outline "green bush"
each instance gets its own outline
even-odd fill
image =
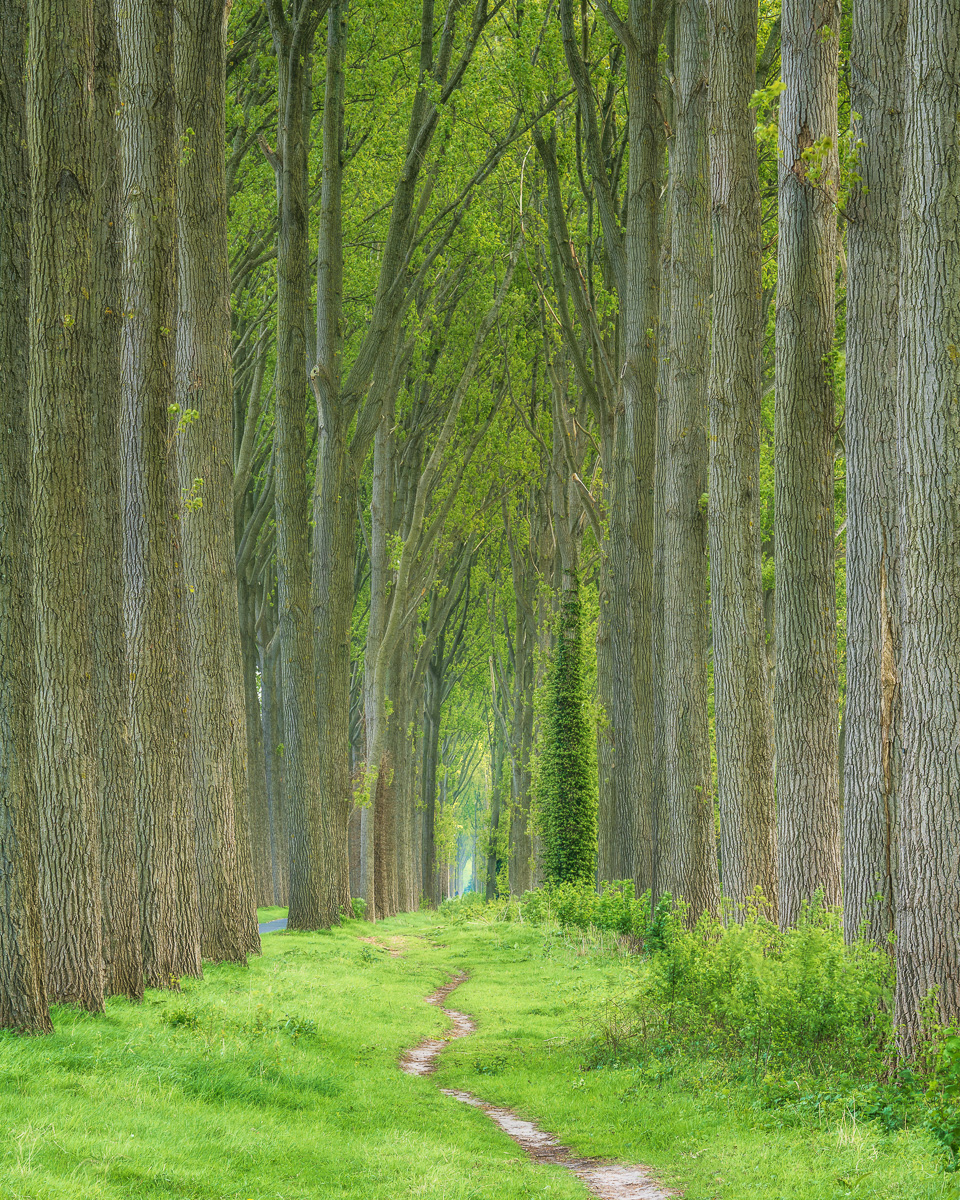
[[[806,909],[796,927],[783,931],[759,914],[728,926],[705,916],[690,930],[682,920],[672,920],[661,947],[651,954],[646,986],[647,1000],[659,1028],[672,1044],[706,1045],[752,1063],[754,1074],[788,1065],[819,1071],[842,1070],[881,1073],[891,1048],[890,1010],[893,984],[891,962],[885,951],[861,944],[848,947],[844,943],[837,912],[815,904]]]

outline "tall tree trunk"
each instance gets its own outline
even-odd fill
[[[250,883],[250,849],[246,831],[247,759],[233,524],[232,402],[229,266],[227,259],[225,160],[225,68],[227,11],[223,0],[189,0],[176,11],[175,66],[181,152],[177,191],[179,308],[176,344],[176,401],[182,414],[200,414],[175,441],[182,505],[180,516],[185,584],[184,602],[188,659],[191,773],[200,878],[201,951],[205,959],[244,962],[248,950],[260,950]]]
[[[421,792],[424,815],[421,846],[422,850],[422,883],[424,895],[431,907],[436,907],[440,901],[438,882],[436,845],[437,788],[440,727],[442,716],[442,667],[445,636],[441,630],[434,655],[427,668],[425,686],[422,788]]]
[[[273,879],[274,903],[287,906],[289,898],[289,856],[287,852],[289,841],[285,811],[285,761],[282,670],[280,658],[280,641],[279,635],[261,659],[261,693],[266,785],[270,816],[270,848]]]
[[[127,701],[129,676],[124,628],[122,560],[116,549],[122,544],[119,423],[121,406],[120,355],[122,318],[120,146],[117,127],[119,58],[113,0],[95,0],[94,185],[93,193],[91,310],[93,335],[90,391],[87,402],[90,423],[89,476],[95,483],[87,498],[91,643],[102,862],[103,945],[106,992],[141,1000],[144,989],[137,874],[132,760]]]
[[[706,525],[701,503],[707,485],[706,384],[709,350],[710,241],[709,236],[709,166],[707,140],[707,15],[704,0],[681,0],[676,9],[675,122],[671,168],[672,289],[669,382],[663,442],[664,530],[663,619],[664,787],[670,812],[672,883],[686,902],[690,921],[719,908],[719,886],[713,806],[707,702]]]
[[[666,712],[665,707],[664,671],[665,478],[671,363],[671,317],[673,298],[673,231],[672,165],[675,124],[675,94],[670,82],[675,72],[676,35],[676,5],[667,14],[664,32],[666,86],[662,87],[665,126],[667,130],[661,167],[662,201],[660,207],[659,312],[658,340],[663,352],[658,355],[657,379],[653,507],[654,533],[651,634],[653,729],[652,762],[653,776],[651,785],[652,801],[651,823],[653,872],[651,883],[651,898],[654,905],[665,892],[674,893],[671,817],[665,773]]]
[[[535,628],[534,597],[531,590],[521,595],[516,574],[514,586],[517,590],[516,611],[517,616],[513,713],[513,757],[509,839],[510,849],[510,889],[512,894],[521,895],[533,887],[532,866],[533,849],[530,808],[532,782],[531,763],[534,718],[533,703]],[[601,737],[597,742],[609,747],[609,738]]]
[[[761,422],[760,357],[763,331],[761,308],[761,214],[754,112],[750,108],[756,60],[757,10],[755,0],[711,0],[711,160],[714,258],[713,335],[710,392],[710,586],[713,639],[717,768],[723,895],[738,911],[758,888],[777,914],[776,834],[768,677],[763,614],[760,533],[759,433]]]
[[[661,29],[654,14],[632,0],[630,20],[633,33],[627,49],[630,157],[627,171],[626,284],[621,300],[621,334],[623,345],[623,433],[613,490],[623,495],[627,567],[613,582],[616,590],[624,589],[632,616],[627,661],[621,661],[614,650],[614,675],[632,685],[633,723],[625,726],[622,736],[631,740],[636,749],[619,763],[622,772],[616,782],[617,803],[621,810],[628,804],[633,812],[633,876],[638,894],[653,886],[655,866],[653,858],[653,758],[652,627],[653,571],[653,504],[659,302],[659,201],[663,129],[658,100],[660,73],[658,62]]]
[[[498,854],[501,816],[503,805],[503,784],[504,752],[502,733],[496,727],[491,748],[491,778],[490,823],[484,874],[485,899],[492,902],[497,897],[498,867]],[[476,863],[473,871],[477,875]]]
[[[368,921],[387,915],[387,899],[379,888],[386,883],[384,854],[388,852],[384,842],[385,824],[391,807],[386,785],[386,755],[374,760],[375,747],[387,746],[384,728],[387,721],[386,672],[377,668],[388,618],[393,573],[390,567],[388,544],[393,532],[393,511],[392,414],[385,413],[375,436],[371,491],[370,600],[364,661],[364,711],[366,735],[366,788],[369,792],[369,802],[361,812],[361,883]]]
[[[840,3],[785,0],[782,27],[782,75],[785,89],[780,103],[779,222],[776,334],[775,500],[776,636],[775,720],[780,908],[780,923],[788,927],[819,888],[829,905],[840,901],[840,839],[834,527],[834,350],[837,223],[834,208],[838,189],[837,110]]]
[[[897,818],[897,776],[899,772],[899,693],[897,667],[900,634],[896,418],[897,406],[899,212],[903,138],[903,60],[908,8],[904,0],[863,0],[854,8],[851,53],[851,109],[860,116],[853,129],[859,142],[858,175],[849,198],[845,438],[846,447],[847,551],[846,562],[847,620],[844,779],[844,932],[849,941],[861,935],[883,945],[893,931],[896,903]]]
[[[273,876],[273,854],[270,806],[267,785],[261,698],[257,680],[258,667],[255,602],[247,585],[243,585],[241,592],[242,602],[240,606],[244,688],[244,707],[248,769],[248,823],[250,831],[254,900],[256,906],[277,904]]]
[[[29,477],[30,447],[28,431],[29,342],[28,329],[30,199],[24,87],[27,24],[25,0],[0,0],[0,426],[5,432],[0,441],[0,874],[4,881],[4,901],[0,908],[0,1027],[11,1027],[26,1033],[49,1033],[52,1028],[47,1010],[38,872],[39,832],[36,785],[36,745],[33,713],[34,679],[32,628],[29,490],[23,483]]]
[[[313,631],[311,626],[306,429],[307,382],[306,361],[306,323],[308,304],[308,206],[304,133],[308,62],[312,51],[315,18],[308,5],[297,21],[274,30],[280,76],[280,229],[278,250],[277,353],[275,432],[278,598],[282,663],[284,730],[284,806],[289,844],[289,927],[306,930],[330,925],[325,899],[326,849],[322,808],[316,686],[313,661]]]
[[[40,873],[48,995],[55,1002],[75,1002],[95,1012],[103,1008],[104,986],[99,824],[88,616],[86,495],[87,491],[87,402],[90,377],[90,208],[92,189],[93,0],[30,0],[27,130],[31,172],[30,326],[32,331],[29,407],[33,450],[31,466],[34,637],[37,687],[34,712],[37,738],[37,781],[40,799]]]
[[[414,792],[416,781],[416,759],[413,742],[414,646],[412,638],[403,638],[395,650],[392,677],[394,681],[392,693],[393,701],[391,751],[394,767],[394,780],[396,815],[397,879],[397,894],[398,912],[408,912],[416,910],[419,898],[414,889]]]
[[[199,929],[194,913],[196,855],[192,840],[193,816],[183,790],[186,741],[183,715],[186,705],[181,657],[179,558],[173,533],[176,511],[168,461],[175,427],[169,411],[173,401],[173,336],[176,308],[176,214],[175,185],[178,150],[173,84],[173,0],[132,0],[118,11],[121,76],[123,191],[127,201],[124,248],[121,438],[125,615],[130,677],[130,703],[144,970],[148,987],[170,987],[180,975],[200,973]]]
[[[353,577],[355,555],[356,483],[349,448],[349,420],[345,420],[341,403],[342,295],[342,240],[343,68],[347,36],[347,6],[344,0],[333,0],[328,15],[323,127],[323,152],[317,268],[316,364],[312,376],[318,397],[319,443],[317,477],[313,496],[314,548],[311,583],[314,620],[314,669],[318,688],[322,687],[325,699],[317,730],[319,746],[327,855],[324,901],[328,925],[338,921],[340,908],[350,908],[347,832],[349,817],[350,748],[349,743],[351,618],[354,604]],[[378,906],[368,898],[367,919],[376,920]],[[361,813],[361,822],[373,820],[373,809]]]
[[[957,153],[957,115],[960,110],[960,4],[919,0],[911,6],[906,48],[903,184],[900,219],[898,434],[900,475],[901,661],[903,761],[900,788],[900,865],[896,923],[897,988],[894,1014],[902,1051],[909,1054],[918,1046],[923,1000],[933,988],[940,1021],[945,1025],[960,1018],[960,724],[960,683],[955,665],[960,661],[960,499],[956,490],[960,461],[957,408],[960,380],[960,163]]]

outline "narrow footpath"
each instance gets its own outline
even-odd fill
[[[580,1179],[591,1194],[601,1200],[670,1200],[678,1194],[665,1190],[654,1182],[644,1167],[612,1164],[603,1160],[577,1157],[555,1137],[506,1109],[498,1108],[466,1092],[443,1088],[444,1094],[481,1110],[513,1139],[534,1161],[564,1167]],[[424,1076],[435,1072],[440,1052],[448,1042],[472,1034],[477,1027],[468,1015],[444,1006],[443,1001],[468,977],[459,971],[449,981],[425,1000],[435,1005],[454,1023],[452,1028],[444,1038],[427,1039],[405,1053],[400,1062],[400,1069],[411,1075]]]

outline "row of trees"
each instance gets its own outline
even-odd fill
[[[692,917],[763,894],[785,926],[816,896],[843,906],[848,937],[897,938],[898,1017],[909,1052],[931,987],[946,1018],[957,1012],[959,845],[952,816],[958,779],[952,578],[956,287],[952,72],[960,12],[859,0],[850,22],[836,6],[788,0],[780,14],[749,0],[457,2],[240,1],[230,15],[209,0],[182,9],[154,0],[113,12],[107,0],[3,0],[3,398],[8,436],[3,446],[3,863],[8,892],[0,1021],[43,1027],[43,993],[97,1007],[106,991],[165,985],[207,957],[237,959],[256,947],[252,902],[289,902],[291,928],[333,925],[362,897],[370,918],[437,901],[462,878],[479,779],[489,780],[487,845],[472,853],[474,877],[519,891],[596,853],[598,876],[684,897]],[[592,751],[563,758],[564,721],[596,720],[597,813],[571,825],[571,778],[592,793]],[[584,700],[574,679],[582,618],[587,629]],[[54,36],[69,40],[75,60],[53,55]]]
[[[201,970],[201,958],[239,960],[260,948],[252,900],[240,645],[230,512],[230,322],[224,189],[224,8],[204,1],[183,7],[143,2],[115,13],[110,3],[8,2],[3,5],[2,168],[2,450],[2,674],[0,852],[4,882],[0,1023],[26,1029],[49,1029],[48,1000],[100,1010],[108,993],[142,997],[144,986],[165,987]]]

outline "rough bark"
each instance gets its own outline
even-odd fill
[[[387,674],[376,669],[389,614],[393,573],[390,568],[388,543],[393,533],[393,492],[394,474],[392,458],[392,410],[385,413],[375,437],[371,491],[370,580],[370,604],[364,660],[364,716],[367,742],[366,783],[370,802],[361,811],[361,886],[368,920],[390,915],[387,894],[389,869],[386,859],[396,849],[385,840],[392,810],[392,788],[386,785],[387,759],[385,750],[378,761],[372,758],[375,746],[387,746],[383,727],[387,720]]]
[[[422,852],[422,884],[424,896],[432,908],[440,903],[436,846],[437,786],[440,728],[442,717],[442,669],[444,658],[445,634],[441,631],[430,663],[427,667],[425,685],[422,784],[421,792],[424,815],[421,846]]]
[[[119,423],[120,411],[120,353],[122,320],[120,147],[117,127],[119,58],[113,0],[95,0],[94,148],[93,159],[91,310],[93,328],[91,383],[87,404],[90,425],[88,510],[90,621],[102,867],[103,947],[106,992],[141,1000],[144,989],[136,858],[133,768],[127,706],[129,674],[124,630],[122,560],[116,549],[122,544]]]
[[[896,904],[897,782],[900,755],[898,666],[900,630],[896,417],[897,405],[899,215],[903,135],[903,60],[908,6],[900,0],[864,0],[853,9],[851,56],[851,109],[861,116],[852,129],[860,142],[857,173],[846,207],[848,256],[845,438],[846,452],[847,546],[846,564],[847,620],[844,768],[844,932],[848,941],[863,935],[882,945],[893,931]]]
[[[0,7],[0,426],[5,434],[0,440],[0,881],[0,1027],[11,1027],[30,1034],[51,1032],[46,1000],[38,870],[39,832],[36,785],[36,749],[33,710],[34,674],[33,667],[29,488],[23,485],[29,477],[30,446],[28,428],[29,342],[28,336],[30,195],[24,86],[27,15],[24,0],[2,0]]]
[[[902,1052],[909,1054],[919,1045],[923,999],[934,988],[939,1019],[944,1025],[960,1017],[960,822],[960,684],[955,666],[960,659],[960,502],[956,486],[960,463],[957,404],[960,387],[960,164],[956,143],[960,92],[956,66],[960,53],[960,4],[919,0],[911,7],[906,47],[903,183],[900,216],[898,432],[900,495],[902,766],[900,786],[900,867],[896,922],[897,988],[894,1013]]]
[[[391,749],[394,764],[394,779],[396,815],[397,873],[397,894],[398,912],[416,911],[420,895],[415,891],[414,838],[415,817],[416,759],[413,731],[413,712],[415,646],[412,638],[402,639],[396,650],[392,672],[394,683],[392,694],[393,703]]]
[[[86,407],[90,377],[90,209],[92,189],[93,0],[34,0],[29,4],[30,48],[27,100],[27,136],[31,173],[30,323],[32,331],[29,395],[30,428],[33,446],[30,477],[32,510],[34,645],[37,686],[34,709],[40,806],[40,875],[48,997],[55,1002],[73,1002],[94,1011],[102,1010],[104,993],[99,825],[88,612],[86,507],[88,418]]]
[[[130,677],[130,705],[144,968],[148,987],[173,987],[181,974],[200,974],[200,944],[196,908],[197,878],[192,809],[184,792],[186,733],[177,543],[174,533],[176,510],[169,459],[175,424],[171,419],[176,298],[176,169],[178,151],[173,83],[173,0],[133,0],[118,11],[121,75],[123,192],[126,199],[123,275],[122,409],[121,414],[124,598]]]
[[[312,930],[332,923],[325,901],[326,851],[322,810],[316,686],[313,659],[313,631],[311,622],[306,431],[307,380],[306,363],[306,320],[308,309],[308,205],[306,172],[305,115],[308,86],[307,69],[317,17],[308,5],[293,24],[270,11],[279,70],[279,213],[275,443],[278,601],[282,665],[284,729],[284,808],[289,846],[289,927]]]
[[[719,887],[713,807],[707,703],[706,522],[702,501],[707,486],[706,383],[709,353],[710,242],[709,235],[709,173],[707,139],[707,15],[704,0],[683,0],[677,5],[674,92],[675,121],[671,165],[672,288],[669,377],[663,444],[665,460],[662,464],[664,501],[663,606],[664,787],[670,815],[672,882],[677,894],[686,901],[690,921],[719,907]]]
[[[315,388],[321,432],[316,486],[313,495],[314,547],[311,597],[314,617],[314,669],[318,687],[322,686],[326,700],[318,728],[325,834],[328,856],[325,902],[329,923],[339,920],[339,910],[350,905],[347,836],[350,802],[350,749],[349,745],[351,622],[353,608],[356,523],[356,476],[368,446],[359,447],[356,459],[350,453],[350,419],[342,404],[342,179],[344,83],[343,73],[347,42],[347,5],[344,0],[333,0],[328,16],[323,129],[323,159],[317,265],[317,307]]]
[[[178,303],[175,393],[180,412],[200,414],[175,441],[181,500],[179,516],[183,556],[184,602],[188,667],[191,784],[196,820],[202,955],[210,960],[245,962],[246,952],[260,950],[250,880],[250,847],[246,832],[247,760],[233,522],[232,389],[230,331],[230,286],[227,253],[225,162],[225,98],[226,8],[223,0],[190,0],[176,11],[175,72],[181,152],[177,185]]]
[[[629,157],[624,238],[625,265],[620,297],[622,352],[622,431],[618,435],[610,513],[611,575],[611,639],[614,687],[621,689],[622,717],[611,716],[616,730],[615,792],[621,838],[632,840],[627,878],[632,874],[638,894],[652,887],[654,878],[652,793],[653,775],[652,628],[653,570],[653,503],[659,301],[659,203],[663,124],[658,102],[659,74],[658,58],[663,16],[660,6],[632,4],[624,46],[627,63]]]
[[[254,898],[255,906],[272,905],[279,903],[275,896],[273,876],[273,853],[270,806],[267,785],[261,697],[257,679],[258,661],[254,606],[248,588],[242,590],[241,623],[248,778],[248,824],[250,835]]]
[[[761,305],[761,214],[754,112],[749,108],[756,62],[757,6],[750,0],[711,0],[710,137],[714,258],[713,333],[710,391],[710,584],[714,664],[716,745],[723,895],[737,913],[758,888],[777,913],[776,830],[768,678],[763,615],[760,532],[759,433],[761,421],[760,359],[763,331]]]
[[[494,901],[497,896],[498,870],[498,848],[503,799],[504,748],[499,728],[495,733],[493,743],[490,748],[491,760],[491,777],[490,820],[487,849],[484,867],[484,892],[486,901]],[[475,862],[474,869],[475,874],[477,870]]]
[[[775,726],[780,908],[781,925],[795,923],[802,905],[820,889],[827,904],[840,902],[840,839],[834,528],[834,299],[837,241],[836,199],[838,186],[837,109],[839,3],[786,0],[782,22],[782,92],[779,123],[779,224],[776,334],[775,492],[776,638]]]
[[[285,770],[282,669],[280,658],[280,641],[278,635],[269,651],[261,659],[261,692],[266,784],[270,816],[270,845],[275,903],[286,906],[289,898],[289,858],[287,847],[289,842],[285,814],[285,797],[284,774]]]

